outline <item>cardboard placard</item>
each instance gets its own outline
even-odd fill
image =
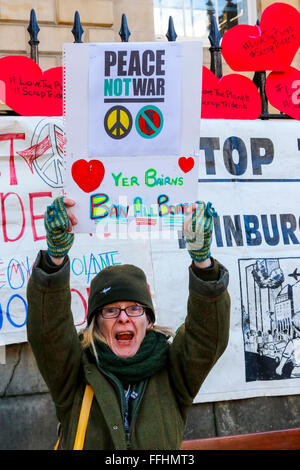
[[[268,76],[266,82],[266,94],[269,101],[274,107],[295,119],[300,120],[300,71],[294,67],[290,67],[286,72],[271,72]]]
[[[57,67],[44,71],[30,58],[23,56],[7,56],[0,58],[0,100],[2,101],[16,112],[24,116],[62,116],[63,112],[63,76],[62,67]]]
[[[202,43],[182,43],[176,43],[68,44],[64,46],[65,78],[66,165],[65,192],[76,201],[75,213],[79,222],[75,230],[81,232],[94,232],[108,223],[119,229],[120,223],[125,230],[141,230],[141,225],[158,230],[169,229],[171,223],[166,223],[167,219],[179,215],[181,220],[187,205],[195,202],[197,195],[197,173],[199,145],[201,105]]]
[[[300,14],[297,9],[287,4],[278,2],[271,5],[264,10],[262,14],[259,26],[237,25],[225,32],[221,45],[222,47],[222,54],[228,65],[235,71],[260,71],[264,70],[277,71],[284,71],[289,67],[300,45]]]
[[[233,74],[226,75],[219,79],[204,65],[203,70],[202,105],[201,110],[201,117],[208,119],[256,119],[260,116],[261,110],[261,99],[257,88],[253,81],[243,75]]]

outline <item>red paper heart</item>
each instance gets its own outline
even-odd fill
[[[291,63],[300,45],[300,14],[297,9],[287,4],[281,3],[275,3],[264,9],[259,26],[237,25],[225,32],[221,45],[223,56],[227,63],[233,70],[240,71],[259,71],[264,70],[279,71],[283,71],[287,69]]]
[[[63,96],[62,77],[62,67],[58,67],[52,68],[44,72],[32,59],[24,56],[7,56],[0,59],[0,98],[3,102],[20,115],[27,116],[60,116],[63,114],[62,109]]]
[[[257,88],[253,82],[248,78],[242,75],[234,74],[227,75],[219,79],[206,67],[203,67],[202,86],[202,98],[201,117],[209,119],[257,119],[261,112],[261,99]]]
[[[192,170],[194,166],[194,159],[191,157],[187,158],[185,157],[181,157],[178,159],[178,163],[181,170],[185,173],[186,173]]]
[[[71,171],[73,178],[75,182],[84,192],[88,193],[93,191],[97,189],[100,185],[103,179],[105,174],[105,170],[104,166],[101,161],[95,160],[90,160],[89,162],[83,159],[80,159],[73,163]]]
[[[291,117],[300,120],[300,71],[292,67],[291,67],[285,72],[273,72],[268,75],[265,88],[268,100],[274,107]]]

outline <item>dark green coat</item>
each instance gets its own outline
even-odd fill
[[[60,269],[44,269],[44,252],[40,252],[34,266],[27,288],[28,308],[27,329],[28,337],[40,371],[48,386],[56,407],[57,417],[62,426],[63,442],[63,449],[72,449],[74,442],[84,389],[86,383],[91,385],[95,393],[88,424],[84,449],[122,450],[129,449],[171,450],[180,448],[185,427],[187,411],[205,378],[225,349],[228,341],[230,301],[227,291],[228,271],[215,260],[213,269],[203,270],[201,279],[194,273],[198,271],[189,267],[189,285],[188,312],[184,326],[181,327],[169,348],[168,361],[167,366],[149,379],[131,426],[129,443],[127,442],[123,423],[121,405],[121,391],[117,384],[99,370],[81,347],[75,327],[71,311],[70,274],[70,264],[68,258]]]

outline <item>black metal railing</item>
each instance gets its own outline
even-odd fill
[[[217,78],[221,78],[223,73],[222,70],[222,56],[221,37],[215,17],[212,15],[209,33],[210,49],[209,47],[211,61],[210,64],[210,70],[215,74]],[[265,90],[266,78],[266,71],[254,72],[253,81],[259,91],[261,99],[262,111],[259,119],[294,119],[281,112],[274,114],[269,114],[269,105]],[[30,37],[29,43],[30,47],[30,57],[37,63],[39,63],[39,45],[38,34],[40,30],[36,17],[35,10],[32,8],[30,15],[30,21],[27,29],[29,33]],[[82,35],[84,31],[81,24],[79,13],[77,10],[74,16],[74,23],[71,31],[74,37],[74,43],[82,43]],[[126,15],[122,13],[121,24],[119,34],[122,42],[128,42],[131,33],[128,27]],[[176,41],[177,36],[172,16],[170,16],[166,37],[168,41]],[[12,114],[16,115],[15,111],[5,111],[0,114]]]

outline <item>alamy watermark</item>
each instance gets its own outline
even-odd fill
[[[102,217],[100,211],[99,218],[94,219],[96,226],[96,235],[99,239],[137,240],[184,240],[187,245],[188,249],[201,249],[204,242],[203,238],[204,234],[202,230],[194,231],[192,225],[191,216],[187,209],[193,204],[176,204],[172,206],[153,204],[149,207],[139,203],[138,210],[136,204],[128,205],[126,195],[119,198],[119,204],[113,204],[109,206],[101,207],[102,212],[106,215]]]

